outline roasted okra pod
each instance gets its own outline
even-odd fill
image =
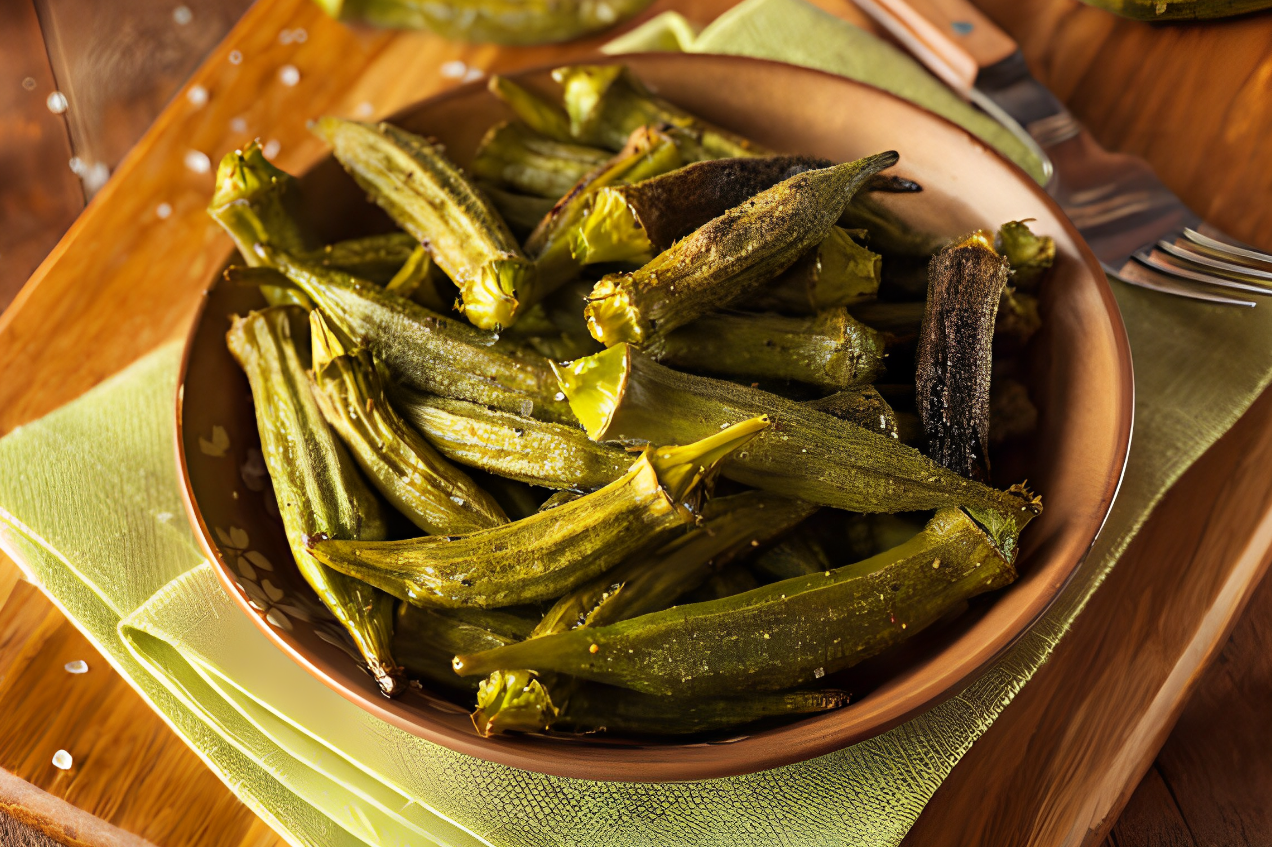
[[[1043,276],[1055,261],[1055,241],[1049,236],[1037,236],[1030,229],[1027,221],[1012,221],[999,228],[995,241],[996,250],[1007,259],[1012,269],[1011,284],[1022,291],[1034,293]]]
[[[520,192],[555,200],[569,192],[578,181],[612,157],[608,151],[552,139],[533,130],[523,124],[506,122],[491,128],[480,143],[471,169],[475,176]]]
[[[319,312],[313,312],[313,380],[316,400],[326,420],[336,430],[365,473],[385,498],[424,532],[437,535],[464,534],[504,524],[508,520],[495,501],[460,470],[451,465],[397,415],[385,395],[383,377],[371,354],[363,348],[347,352],[327,327]]]
[[[608,346],[624,341],[656,349],[664,335],[716,309],[734,303],[786,269],[829,234],[844,206],[863,181],[897,162],[897,154],[890,151],[842,165],[800,173],[764,191],[709,222],[635,272],[606,275],[594,288],[586,309],[591,335]]]
[[[992,345],[998,306],[1009,274],[1009,263],[995,252],[986,233],[977,232],[941,251],[930,261],[929,288],[917,353],[916,404],[928,438],[928,452],[939,464],[969,478],[985,481],[989,479],[989,394],[992,365]]]
[[[372,541],[385,537],[385,516],[375,495],[364,482],[353,461],[325,421],[311,391],[306,370],[309,363],[309,329],[303,308],[282,305],[236,318],[227,336],[228,347],[246,374],[252,390],[263,457],[271,479],[288,542],[303,578],[348,632],[382,691],[391,697],[401,692],[405,680],[391,654],[394,599],[369,585],[327,568],[307,553],[307,541],[315,536]]]
[[[625,66],[619,65],[564,66],[553,72],[553,77],[563,86],[565,106],[570,119],[571,134],[581,142],[617,150],[623,146],[631,132],[642,126],[665,123],[687,130],[699,137],[704,153],[703,158],[728,158],[761,154],[766,151],[745,138],[713,126],[651,93]]]
[[[311,298],[343,341],[363,345],[387,367],[393,378],[405,386],[439,395],[483,404],[522,415],[571,423],[574,419],[565,402],[557,399],[558,390],[548,361],[539,356],[527,355],[514,359],[494,349],[496,337],[464,323],[440,315],[333,268],[316,266],[258,244],[257,248]]]
[[[881,279],[881,257],[857,243],[853,233],[836,226],[824,240],[771,282],[759,288],[739,305],[748,309],[769,310],[792,315],[811,315],[826,309],[872,302],[877,295]]]
[[[253,141],[244,148],[227,153],[220,162],[216,176],[215,191],[207,211],[228,234],[249,266],[266,264],[253,250],[255,244],[264,242],[290,252],[302,252],[314,246],[316,240],[298,221],[292,210],[298,199],[295,179],[273,165],[265,158],[257,141]],[[302,294],[293,290],[264,285],[261,291],[269,303],[309,305]]]
[[[454,659],[456,671],[464,675],[484,674],[498,668],[514,666],[541,672],[565,673],[654,695],[706,696],[780,690],[813,683],[893,646],[938,620],[949,609],[978,594],[1002,587],[1016,579],[1013,565],[982,528],[959,509],[941,510],[913,540],[872,558],[827,572],[784,580],[720,600],[679,606],[606,626],[573,630]]]
[[[398,391],[393,400],[404,417],[443,455],[452,461],[535,486],[586,491],[600,488],[623,476],[631,466],[633,456],[620,448],[592,442],[579,427],[539,421],[475,404],[409,391]]]
[[[413,236],[403,232],[395,232],[345,240],[313,250],[303,252],[276,245],[310,262],[324,266],[337,268],[362,279],[383,284],[392,279],[410,259],[420,244]],[[248,245],[248,252],[255,258],[254,243]],[[267,237],[256,240],[268,242]]]
[[[465,316],[481,329],[492,329],[513,324],[519,309],[533,303],[534,269],[503,221],[487,199],[445,155],[441,149],[425,139],[385,123],[372,125],[325,116],[312,124],[313,131],[331,145],[336,158],[370,196],[406,231],[427,246],[434,261],[460,288]]]
[[[685,443],[759,414],[769,415],[776,423],[721,464],[721,475],[743,484],[817,504],[859,512],[898,512],[960,506],[971,510],[1005,551],[1013,551],[1020,530],[1041,511],[1040,503],[1020,488],[1002,492],[953,472],[897,440],[767,392],[711,378],[680,373],[657,363],[626,344],[556,369],[563,390],[589,435],[596,440],[636,443]]]
[[[495,74],[489,78],[487,86],[489,91],[504,102],[526,126],[545,136],[563,142],[575,142],[570,130],[569,117],[562,106],[546,99],[508,78]]]
[[[660,361],[679,369],[763,380],[793,380],[835,391],[872,382],[882,369],[885,351],[882,335],[851,318],[846,309],[839,307],[810,318],[788,317],[771,314],[722,313],[709,315],[670,333],[662,343]]]
[[[803,156],[774,156],[711,160],[690,164],[665,174],[633,183],[600,188],[573,236],[572,254],[583,264],[618,261],[643,261],[669,248],[678,240],[757,194],[798,173],[829,166],[829,161]]]
[[[718,461],[769,425],[763,417],[744,421],[687,446],[652,449],[642,454],[623,477],[596,492],[511,524],[461,537],[434,536],[403,541],[362,543],[310,538],[310,550],[319,561],[417,605],[499,607],[555,598],[692,522],[693,514],[684,504]]]
[[[640,12],[651,0],[448,0],[444,4],[431,0],[317,0],[331,17],[343,20],[357,20],[385,28],[431,30],[448,39],[509,45],[530,45],[568,41],[609,27]]]

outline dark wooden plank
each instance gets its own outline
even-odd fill
[[[1106,843],[1110,847],[1208,847],[1215,842],[1196,840],[1159,769],[1153,766],[1139,784],[1112,830]]]
[[[0,312],[4,309],[83,208],[84,196],[79,179],[70,170],[69,161],[73,155],[64,118],[50,112],[45,101],[56,88],[32,0],[5,0],[0,3],[0,198]]]

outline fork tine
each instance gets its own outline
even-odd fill
[[[1191,228],[1184,228],[1183,233],[1185,238],[1195,243],[1232,257],[1239,257],[1269,265],[1272,265],[1272,256],[1253,249],[1219,240],[1205,235]]]
[[[1137,265],[1128,262],[1121,271],[1116,271],[1106,264],[1103,266],[1106,273],[1127,284],[1166,294],[1194,300],[1226,305],[1253,307],[1257,304],[1253,301],[1204,290],[1193,285],[1181,282],[1159,274],[1152,273]]]
[[[1272,281],[1272,270],[1266,271],[1246,265],[1237,264],[1223,261],[1202,253],[1186,249],[1166,240],[1162,240],[1157,243],[1158,248],[1171,255],[1189,262],[1254,279]]]
[[[1176,277],[1223,288],[1261,295],[1272,295],[1272,288],[1239,282],[1188,269],[1167,263],[1144,251],[1133,253],[1131,258],[1148,267],[1161,273]]]

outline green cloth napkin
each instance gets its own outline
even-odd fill
[[[1206,306],[1116,284],[1138,368],[1134,445],[1122,491],[1097,546],[1051,610],[1002,658],[960,695],[884,735],[813,760],[746,776],[676,784],[599,783],[539,775],[466,757],[409,735],[367,714],[323,686],[269,643],[223,592],[184,518],[173,457],[172,403],[180,352],[174,345],[160,349],[66,407],[0,440],[0,544],[234,792],[293,844],[596,847],[882,845],[898,843],[949,771],[1050,653],[1166,488],[1243,413],[1272,377],[1272,310]],[[731,16],[768,15],[763,34],[788,44],[836,50],[840,32],[798,0],[757,0]],[[93,768],[92,757],[76,755],[77,767]]]

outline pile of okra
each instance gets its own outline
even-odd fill
[[[951,238],[904,224],[896,204],[923,202],[922,186],[887,171],[899,160],[890,150],[848,163],[777,153],[702,120],[653,94],[622,65],[559,68],[561,102],[496,76],[489,86],[516,118],[490,128],[464,171],[438,143],[394,126],[323,117],[310,127],[398,230],[323,246],[295,213],[297,184],[251,145],[222,160],[210,210],[241,253],[225,275],[232,284],[258,286],[269,306],[234,319],[226,341],[250,383],[262,447],[286,534],[300,573],[346,630],[386,697],[415,686],[468,703],[478,732],[611,732],[670,735],[716,731],[837,708],[848,702],[853,667],[961,609],[971,597],[1012,583],[1020,533],[1042,505],[1023,485],[990,485],[989,445],[1028,434],[1037,418],[1021,376],[1023,351],[1040,322],[1035,292],[1052,262],[1055,244],[1020,221]]]

